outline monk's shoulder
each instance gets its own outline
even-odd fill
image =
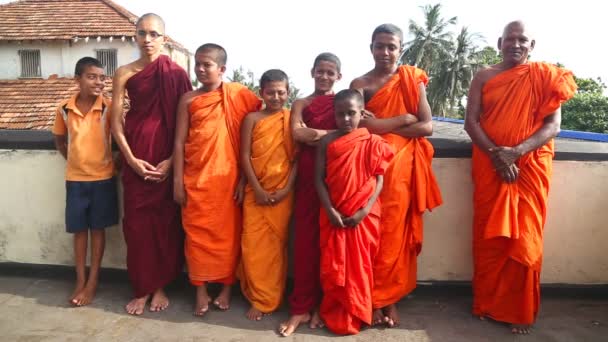
[[[374,82],[373,78],[371,76],[371,71],[367,73],[352,80],[350,86],[351,89],[364,90],[368,89]]]
[[[129,78],[137,73],[141,69],[138,65],[137,61],[135,61],[128,64],[121,66],[117,69],[116,70],[113,77],[113,83],[124,84]]]
[[[189,91],[183,94],[180,101],[186,105],[188,106],[192,103],[194,99],[203,94],[203,93],[200,89],[196,89],[196,90]]]
[[[487,82],[503,71],[502,69],[497,66],[499,65],[491,65],[483,68],[478,71],[475,75],[475,81],[482,86]]]
[[[292,108],[295,108],[302,109],[310,105],[313,101],[315,97],[311,95],[306,97],[298,99],[293,103]]]
[[[266,116],[264,113],[257,111],[253,112],[251,112],[246,114],[243,120],[243,124],[247,123],[245,122],[250,122],[252,126],[255,126],[257,123],[259,121]]]

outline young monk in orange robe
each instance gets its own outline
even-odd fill
[[[240,126],[245,115],[258,109],[261,103],[254,93],[239,83],[222,83],[222,76],[226,69],[226,52],[221,46],[214,44],[203,44],[195,54],[195,71],[202,87],[183,96],[179,102],[174,154],[174,198],[182,207],[182,221],[186,235],[185,253],[190,281],[197,289],[195,315],[201,316],[205,314],[211,301],[205,283],[212,282],[224,284],[220,293],[212,303],[221,310],[228,310],[231,287],[235,280],[235,273],[240,251],[241,217],[240,203],[245,181],[240,178],[239,159]]]
[[[397,62],[402,48],[403,34],[399,28],[391,24],[383,24],[376,28],[372,36],[371,51],[375,61],[375,68],[366,74],[352,81],[351,87],[362,92],[366,101],[366,109],[375,114],[375,118],[365,118],[360,125],[373,133],[382,135],[395,150],[395,156],[386,172],[383,191],[380,196],[382,206],[380,247],[374,263],[374,280],[373,301],[374,313],[373,324],[385,323],[391,328],[400,322],[395,304],[404,296],[411,292],[416,286],[417,256],[421,252],[423,227],[422,215],[425,210],[430,210],[440,205],[442,200],[431,166],[431,162],[434,151],[432,146],[424,137],[432,134],[432,119],[430,107],[426,98],[425,88],[427,77],[424,71],[411,66],[398,66]]]
[[[289,93],[288,77],[282,70],[272,69],[264,73],[260,80],[260,92],[265,104],[264,110],[248,114],[244,119],[241,130],[241,165],[248,182],[245,191],[243,206],[243,230],[241,238],[241,262],[238,274],[243,294],[252,305],[246,316],[251,320],[260,320],[264,314],[270,313],[277,309],[284,295],[287,269],[287,243],[289,221],[293,206],[293,187],[296,175],[295,156],[295,148],[291,133],[289,109],[285,108]]]
[[[561,120],[560,104],[574,96],[576,85],[570,72],[546,63],[528,61],[528,53],[533,49],[535,42],[526,31],[523,23],[516,21],[507,25],[498,43],[504,61],[477,72],[471,86],[468,100],[465,127],[473,142],[474,220],[473,234],[474,274],[473,284],[474,296],[473,312],[482,318],[487,317],[512,324],[512,333],[529,333],[531,324],[535,321],[540,301],[540,274],[542,259],[542,240],[554,150],[553,139],[558,133]]]
[[[358,127],[363,107],[363,97],[357,90],[341,90],[335,97],[335,116],[338,129],[322,138],[317,149],[316,158],[315,186],[323,207],[320,214],[321,268],[321,282],[324,295],[321,303],[320,314],[327,327],[336,334],[357,334],[362,323],[371,324],[372,314],[372,289],[374,285],[373,262],[378,250],[380,235],[380,203],[377,199],[383,186],[383,176],[393,155],[393,150],[387,142],[379,136],[370,134],[367,129]]]

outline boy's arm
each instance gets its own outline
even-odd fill
[[[296,142],[312,145],[316,144],[320,139],[331,131],[329,130],[325,130],[315,129],[307,127],[302,118],[302,112],[308,102],[303,99],[295,101],[291,110],[290,122],[291,126],[292,132],[293,137]]]
[[[67,141],[66,137],[67,131],[66,123],[63,118],[62,112],[62,108],[60,106],[56,111],[55,120],[53,125],[52,132],[54,136],[54,142],[56,148],[63,157],[67,160]]]
[[[419,83],[418,87],[419,91],[418,116],[417,115],[418,122],[411,124],[411,125],[398,128],[392,131],[392,133],[405,137],[417,137],[432,136],[432,115],[430,106],[427,99],[426,93],[426,89],[424,83]]]
[[[178,104],[176,120],[176,126],[173,155],[174,200],[182,206],[186,206],[186,197],[183,180],[184,160],[184,147],[189,128],[189,121],[188,104],[190,96],[187,92],[186,94],[182,95]]]
[[[330,140],[330,134],[322,139],[316,149],[315,172],[315,187],[321,204],[325,210],[332,225],[338,227],[344,227],[342,220],[342,216],[332,205],[325,181],[326,173],[326,153],[327,145]]]
[[[127,70],[124,66],[115,71],[116,72],[113,80],[112,99],[111,109],[113,113],[111,126],[112,134],[118,146],[130,167],[140,176],[146,180],[159,180],[161,176],[161,173],[157,172],[155,167],[143,160],[137,159],[133,154],[128,144],[124,131],[123,109],[125,92],[125,85],[128,78]]]
[[[389,118],[382,119],[373,117],[367,118],[361,120],[360,127],[364,127],[368,129],[371,133],[380,135],[390,133],[395,133],[399,131],[399,129],[412,125],[418,122],[418,118],[414,115],[406,113]]]
[[[355,227],[360,223],[362,219],[368,215],[382,190],[383,186],[383,175],[376,175],[376,187],[374,192],[368,201],[365,207],[358,210],[354,215],[343,220],[343,221],[346,226]]]
[[[255,113],[249,113],[244,119],[241,125],[241,137],[240,141],[241,145],[240,154],[240,162],[242,171],[245,176],[247,181],[251,186],[255,194],[256,203],[260,205],[269,205],[274,203],[269,193],[264,190],[258,180],[251,164],[251,141],[252,139],[251,134],[253,130],[255,122],[254,121],[254,117]]]
[[[59,153],[67,160],[67,142],[66,135],[54,135],[54,140],[55,146]]]

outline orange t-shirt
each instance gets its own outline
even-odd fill
[[[67,135],[68,146],[67,151],[66,180],[71,181],[94,181],[108,179],[113,176],[114,168],[111,147],[111,134],[110,125],[111,121],[110,106],[110,101],[100,95],[88,113],[84,114],[76,107],[77,93],[71,98],[60,103],[56,111],[56,118],[51,132],[55,135]]]

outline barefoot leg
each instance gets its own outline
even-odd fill
[[[125,309],[129,314],[134,315],[142,315],[145,309],[145,306],[150,296],[149,294],[142,297],[132,299],[125,307]]]
[[[388,327],[391,328],[399,325],[399,317],[397,308],[395,304],[391,304],[383,308],[383,312],[385,316],[385,321]]]
[[[250,309],[247,311],[246,316],[249,320],[258,321],[259,321],[262,319],[263,313],[252,305],[251,305]]]
[[[288,320],[280,324],[278,331],[281,336],[286,337],[292,335],[301,323],[309,322],[311,320],[311,316],[308,312],[304,314],[290,316]]]
[[[529,334],[531,331],[531,325],[519,324],[511,324],[510,326],[512,334]]]
[[[88,234],[88,230],[85,231],[74,233],[74,237],[73,242],[75,262],[76,278],[76,284],[73,292],[69,299],[69,301],[72,305],[77,306],[78,304],[77,296],[84,288],[86,284],[86,260],[87,254]]]
[[[169,300],[166,294],[162,288],[156,290],[153,295],[152,298],[150,307],[149,311],[156,312],[165,310],[169,305]]]
[[[382,309],[378,308],[379,309],[374,309],[372,313],[372,326],[375,326],[383,323],[385,317],[383,312]]]
[[[220,293],[216,298],[213,303],[217,308],[224,311],[229,309],[230,307],[230,303],[231,289],[232,285],[229,285],[225,284],[225,286],[224,284]]]
[[[324,327],[324,323],[321,318],[319,312],[318,308],[316,309],[315,309],[313,313],[310,321],[309,326],[312,329],[322,328]]]
[[[104,252],[105,244],[105,229],[93,229],[91,232],[91,265],[89,275],[85,287],[77,294],[75,298],[77,306],[83,306],[91,303],[95,295],[98,283],[100,267]]]
[[[211,300],[207,292],[206,285],[207,284],[203,284],[197,287],[196,300],[194,315],[202,317],[208,312],[209,308],[209,304]]]

